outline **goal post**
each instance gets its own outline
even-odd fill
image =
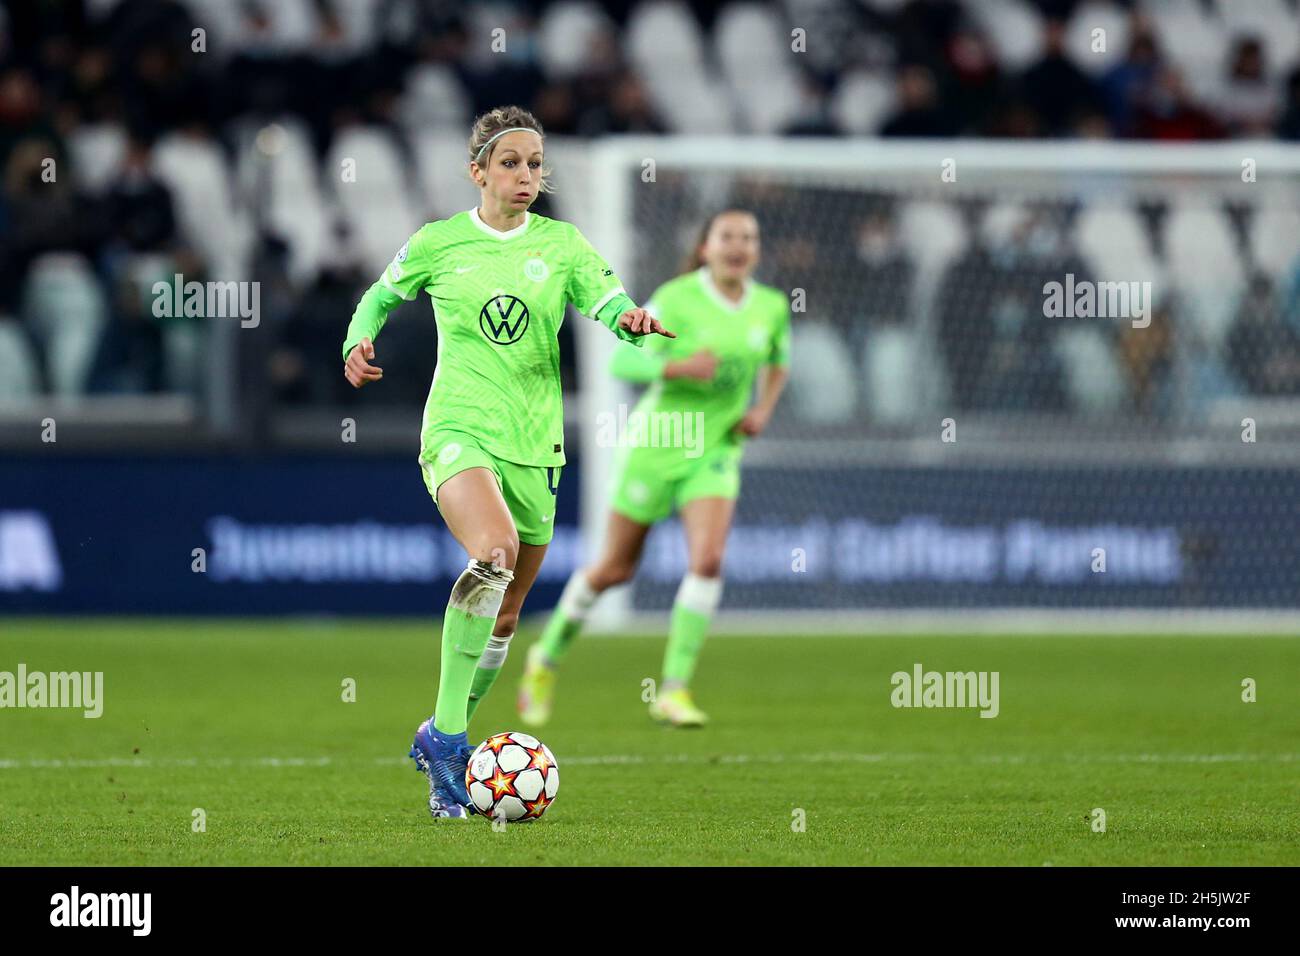
[[[791,380],[768,432],[748,445],[719,626],[857,631],[885,621],[904,628],[995,627],[1018,616],[1046,629],[1175,626],[1286,628],[1300,597],[1300,268],[1300,151],[1270,142],[1179,145],[1097,142],[909,141],[621,136],[588,144],[561,141],[551,151],[560,172],[559,212],[576,222],[640,302],[674,273],[705,216],[728,205],[751,209],[761,222],[763,257],[756,277],[790,295],[793,310]],[[607,372],[615,338],[588,321],[577,330],[579,397],[572,421],[581,450],[581,530],[586,555],[595,554],[605,529],[612,448],[601,447],[598,422],[634,396]],[[685,565],[681,529],[673,519],[654,529],[634,584],[602,597],[592,629],[619,630],[661,621]]]

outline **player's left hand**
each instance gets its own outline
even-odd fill
[[[770,419],[770,413],[755,407],[749,409],[738,423],[734,427],[734,431],[749,437],[756,437],[764,430]]]
[[[671,338],[676,338],[675,334],[663,327],[661,323],[643,308],[629,309],[621,315],[618,321],[618,327],[635,335],[658,334]]]

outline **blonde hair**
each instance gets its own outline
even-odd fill
[[[519,106],[511,105],[492,109],[475,119],[468,145],[468,161],[486,169],[497,146],[494,138],[511,129],[531,130],[544,140],[545,136],[541,123],[528,111]],[[544,164],[541,169],[542,177],[539,187],[539,192],[550,193],[555,191],[548,178],[552,170]]]

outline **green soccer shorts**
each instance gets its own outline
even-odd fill
[[[641,524],[652,525],[662,520],[690,501],[706,497],[737,498],[740,487],[740,465],[743,449],[737,444],[725,443],[697,458],[685,458],[681,449],[642,448],[636,447],[625,448],[617,461],[611,485],[613,510]]]
[[[482,448],[471,434],[442,430],[425,441],[420,461],[426,487],[437,506],[437,489],[449,478],[469,468],[482,467],[492,471],[514,521],[520,542],[531,545],[546,545],[552,540],[558,485],[562,468],[555,467],[526,466],[498,458]]]

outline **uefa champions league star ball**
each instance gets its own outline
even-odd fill
[[[491,736],[477,747],[469,759],[466,775],[466,787],[474,809],[490,819],[502,819],[508,822],[528,822],[540,818],[555,798],[559,784],[558,766],[552,752],[534,736],[519,732],[505,732]]]

